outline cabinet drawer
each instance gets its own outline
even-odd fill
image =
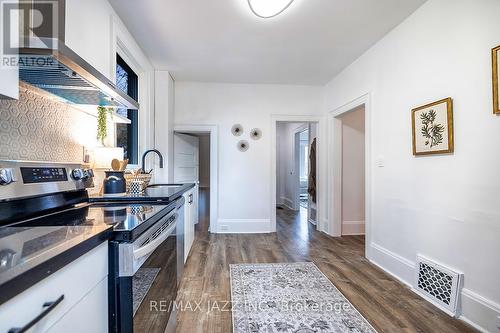
[[[49,329],[46,333],[65,333],[69,332],[74,333],[104,333],[108,332],[108,285],[106,277],[88,294],[79,302],[66,314]]]
[[[108,276],[108,248],[107,241],[76,260],[41,281],[19,295],[0,306],[0,332],[7,332],[12,328],[18,328],[22,327],[35,318],[44,310],[43,304],[47,302],[52,302],[64,295],[63,300],[28,332],[44,332],[62,317],[90,291],[104,279]]]

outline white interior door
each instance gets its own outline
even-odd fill
[[[199,179],[199,138],[195,136],[178,133],[174,133],[174,183],[198,183]]]

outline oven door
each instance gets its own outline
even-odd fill
[[[116,326],[110,330],[122,333],[133,332],[164,333],[167,329],[175,331],[176,315],[172,312],[177,294],[177,222],[179,217],[178,209],[174,209],[132,243],[121,243],[117,244],[118,277],[115,281],[115,288],[116,292],[111,295],[115,298]]]

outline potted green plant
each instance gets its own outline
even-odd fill
[[[107,136],[107,119],[108,113],[111,117],[112,115],[112,109],[101,106],[97,106],[97,140],[99,140],[104,147],[104,140]]]

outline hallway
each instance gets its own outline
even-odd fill
[[[277,234],[212,234],[198,230],[207,225],[208,218],[200,215],[200,222],[197,226],[197,237],[186,266],[178,297],[185,307],[189,302],[193,310],[182,311],[178,316],[178,331],[207,333],[231,332],[232,325],[230,307],[227,303],[230,299],[229,263],[271,263],[313,261],[320,269],[379,332],[475,332],[463,322],[451,318],[373,265],[364,258],[364,236],[350,236],[339,238],[333,238],[314,230],[314,225],[302,223],[298,212],[285,209],[277,211]]]
[[[199,215],[198,217],[199,219],[198,223],[195,226],[195,237],[197,238],[206,236],[208,232],[210,224],[210,188],[205,188],[199,187],[199,197],[198,201],[199,205],[198,209]]]

